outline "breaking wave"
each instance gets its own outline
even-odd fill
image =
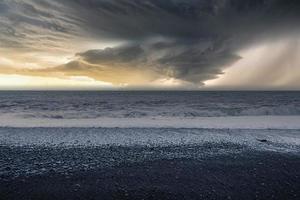
[[[268,106],[257,107],[243,108],[217,108],[213,110],[204,108],[196,109],[192,109],[188,107],[180,108],[165,108],[147,107],[147,109],[141,110],[121,110],[121,111],[117,109],[105,110],[99,112],[90,110],[86,110],[82,109],[81,110],[59,111],[23,111],[19,113],[14,113],[18,116],[27,119],[34,118],[57,119],[89,119],[105,117],[114,118],[138,118],[161,117],[177,117],[188,118],[207,117],[246,116],[300,116],[300,107],[287,105],[287,106],[268,107]]]

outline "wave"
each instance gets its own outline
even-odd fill
[[[288,106],[278,106],[270,107],[266,106],[255,108],[251,108],[244,110],[243,109],[240,113],[241,116],[253,116],[272,115],[300,115],[300,107],[291,105],[286,105]]]
[[[230,108],[219,107],[213,108],[196,108],[184,106],[177,106],[175,104],[173,108],[166,107],[166,108],[157,107],[137,108],[130,108],[122,109],[116,108],[97,110],[91,110],[83,108],[79,109],[72,109],[48,111],[42,110],[24,110],[20,112],[17,110],[13,112],[2,112],[1,114],[11,113],[25,119],[35,118],[54,119],[85,119],[108,118],[171,118],[175,117],[184,118],[212,117],[251,116],[300,116],[300,107],[292,105],[282,106],[272,106],[250,107],[238,108],[234,107]]]

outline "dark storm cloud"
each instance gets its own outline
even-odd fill
[[[72,68],[72,64],[82,62],[80,66],[91,65],[96,65],[108,67],[124,66],[124,69],[143,68],[168,77],[172,77],[199,84],[206,80],[214,78],[226,67],[241,58],[236,53],[241,49],[260,41],[286,37],[299,33],[300,7],[300,1],[296,0],[153,0],[57,0],[30,0],[26,1],[10,0],[4,0],[0,5],[0,21],[1,25],[0,32],[1,45],[6,46],[38,48],[36,43],[45,44],[49,43],[55,46],[64,47],[58,41],[67,39],[75,36],[82,39],[91,38],[95,40],[120,41],[126,44],[117,47],[102,49],[94,49],[76,53],[77,59],[67,64],[68,68]],[[50,39],[45,43],[41,35],[47,35]],[[82,67],[82,71],[91,69]],[[62,69],[61,65],[56,69]],[[79,66],[74,64],[74,68]]]
[[[239,57],[225,50],[215,51],[211,48],[209,44],[204,45],[202,44],[191,44],[188,46],[181,44],[174,43],[172,44],[159,42],[159,43],[150,44],[142,46],[138,45],[126,45],[114,48],[107,48],[103,50],[91,50],[77,54],[78,59],[95,65],[112,67],[117,66],[125,66],[129,70],[133,68],[139,68],[144,67],[164,76],[176,78],[192,82],[199,83],[202,81],[213,78],[217,74],[222,73],[220,66],[228,65],[240,58]],[[68,67],[73,67],[69,63]]]
[[[119,63],[132,62],[136,61],[145,56],[145,53],[143,49],[138,45],[132,45],[128,46],[122,46],[118,48],[107,48],[103,50],[90,50],[82,53],[78,53],[77,55],[86,61],[92,63],[108,63],[106,62],[112,63],[110,62]]]
[[[85,22],[89,29],[93,33],[108,37],[124,39],[132,41],[143,40],[150,37],[159,36],[187,40],[211,39],[209,38],[219,39],[223,37],[230,37],[234,34],[249,34],[267,30],[270,28],[276,28],[276,25],[289,24],[297,21],[299,13],[299,3],[295,0],[197,0],[147,0],[143,1],[129,0],[92,0],[82,1],[68,0],[63,3],[73,9],[73,14],[78,13]]]

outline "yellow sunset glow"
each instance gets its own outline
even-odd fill
[[[34,88],[39,89],[46,88],[50,89],[61,88],[79,88],[83,89],[87,88],[98,89],[108,89],[113,87],[113,85],[112,84],[100,81],[97,81],[91,78],[82,76],[77,76],[66,78],[67,79],[48,77],[43,77],[16,75],[10,75],[0,74],[0,84],[1,88],[8,89],[32,89]]]

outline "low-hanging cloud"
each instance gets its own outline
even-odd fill
[[[142,1],[134,0],[29,0],[25,2],[16,0],[4,0],[0,5],[0,48],[24,49],[28,51],[55,51],[70,52],[74,49],[75,58],[66,64],[45,69],[23,70],[23,73],[43,75],[63,74],[67,76],[80,75],[85,75],[93,78],[118,84],[146,84],[161,78],[173,78],[200,85],[206,80],[213,79],[222,74],[224,69],[242,58],[238,54],[239,50],[263,41],[271,41],[284,37],[293,37],[299,33],[300,7],[300,2],[296,0],[166,0],[146,0]],[[87,49],[78,51],[85,40],[120,42],[120,45],[102,49]]]

